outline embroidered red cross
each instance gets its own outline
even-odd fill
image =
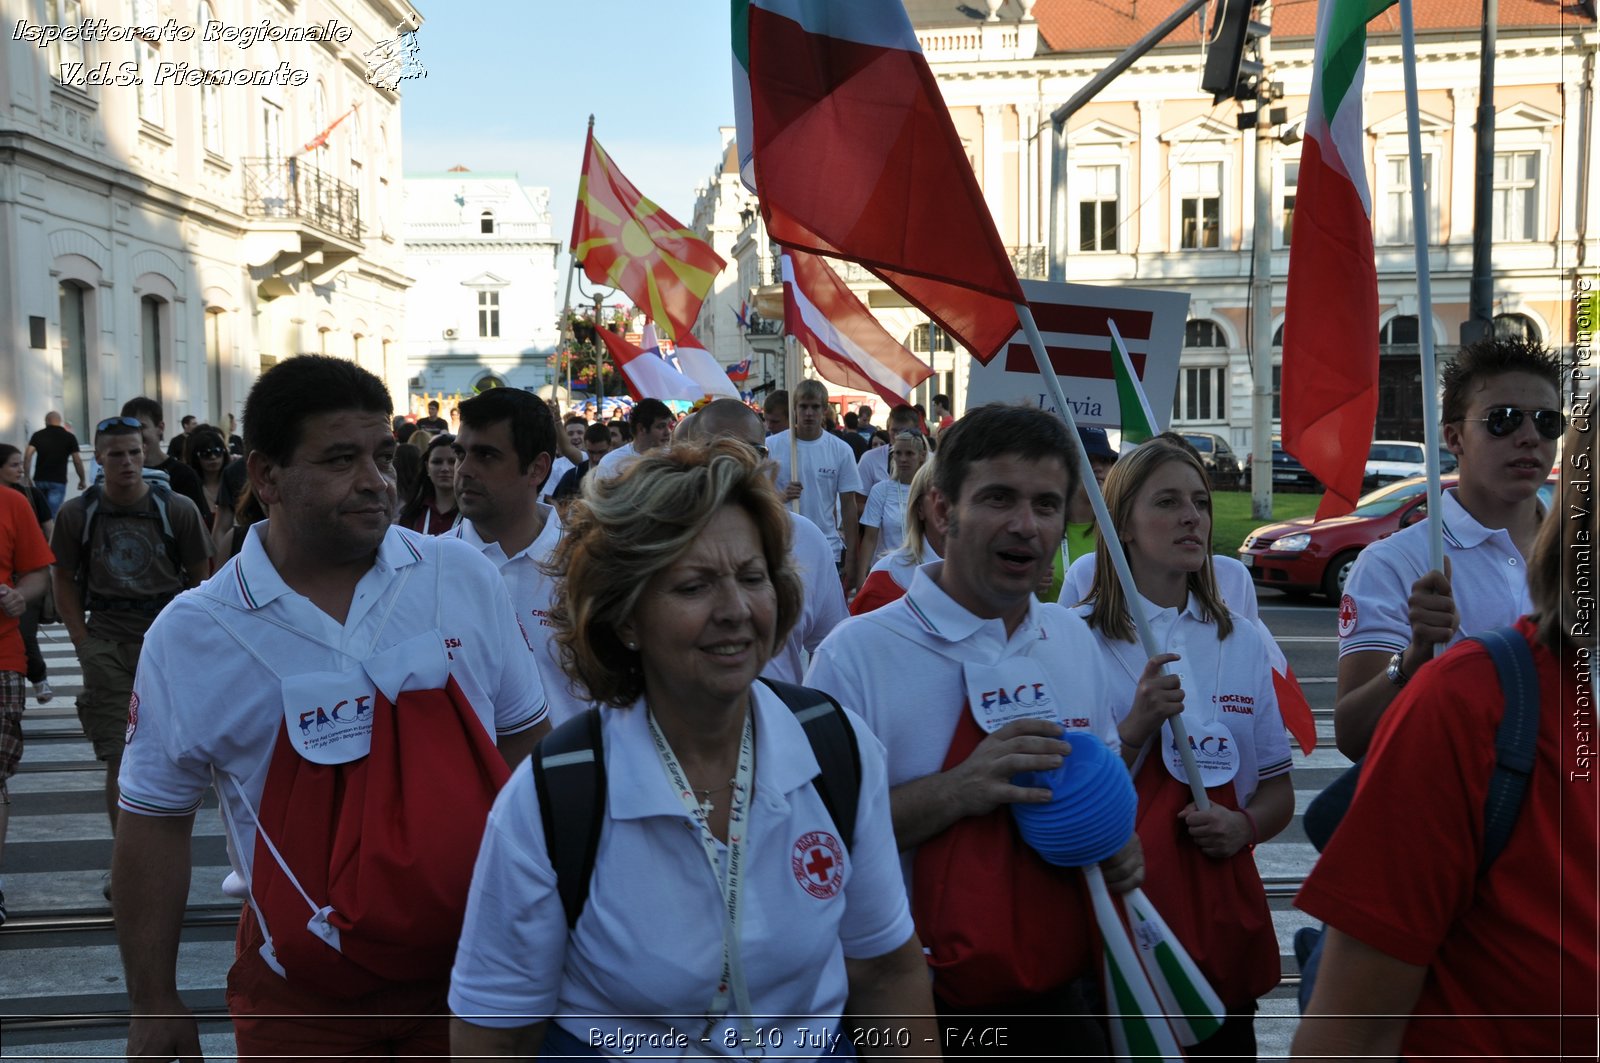
[[[829,872],[835,863],[834,859],[820,848],[814,848],[811,852],[811,859],[806,865],[806,870],[825,884],[829,879]]]

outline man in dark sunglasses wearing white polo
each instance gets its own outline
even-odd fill
[[[1335,722],[1338,749],[1354,760],[1364,755],[1381,716],[1400,690],[1440,645],[1509,624],[1531,610],[1526,565],[1544,511],[1537,493],[1549,477],[1563,425],[1560,358],[1534,340],[1494,339],[1463,348],[1454,362],[1443,369],[1442,424],[1445,446],[1459,458],[1459,483],[1443,493],[1442,506],[1445,572],[1429,571],[1427,519],[1366,547],[1349,575],[1339,609],[1340,653]]]

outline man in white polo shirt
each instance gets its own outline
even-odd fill
[[[1413,525],[1365,548],[1348,577],[1339,612],[1340,653],[1335,721],[1337,747],[1353,760],[1364,755],[1381,715],[1410,677],[1434,655],[1438,646],[1505,625],[1531,610],[1525,566],[1543,515],[1537,492],[1546,482],[1564,425],[1559,358],[1535,341],[1493,339],[1464,348],[1443,371],[1442,421],[1445,446],[1459,458],[1459,483],[1442,498],[1445,574],[1429,570],[1427,521]]]
[[[120,778],[120,819],[113,859],[115,921],[132,1008],[128,1057],[200,1058],[196,1025],[178,994],[175,964],[188,890],[193,817],[210,786],[219,792],[235,872],[249,887],[227,994],[240,1056],[448,1055],[446,988],[477,843],[498,785],[548,730],[544,692],[499,575],[478,552],[454,538],[418,536],[392,526],[395,498],[390,398],[382,381],[346,359],[301,355],[260,375],[244,408],[251,485],[271,516],[251,528],[242,550],[208,582],[170,603],[147,633],[135,682]]]
[[[972,1026],[1007,1029],[1004,1047],[986,1041],[983,1052],[1033,1059],[1071,1049],[1091,1056],[1100,1037],[1092,1015],[1101,958],[1092,911],[1077,872],[1047,867],[1030,851],[1011,848],[1009,865],[949,847],[956,836],[1003,842],[1014,835],[1010,805],[1049,801],[1050,790],[1016,785],[1017,773],[1054,770],[1071,750],[1063,732],[1116,749],[1119,742],[1093,634],[1081,619],[1059,605],[1039,603],[1033,593],[1061,538],[1067,502],[1076,486],[1074,443],[1062,421],[1035,408],[990,404],[969,412],[942,435],[934,476],[932,522],[944,535],[944,560],[920,567],[904,598],[841,623],[814,654],[806,681],[862,714],[887,749],[891,812],[913,906],[931,966],[936,1002],[946,1021],[945,1055],[978,1049]],[[1136,836],[1102,866],[1110,889],[1126,892],[1142,880],[1143,854]],[[994,690],[1027,690],[1028,715],[979,717],[979,706],[995,706]],[[1019,988],[1030,979],[1010,976],[1038,949],[1051,950],[1050,984]],[[1017,914],[1004,928],[956,920],[959,930],[938,918],[950,910],[981,914],[985,909]],[[932,875],[922,863],[942,851],[946,860]],[[997,849],[979,841],[985,855]]]
[[[819,529],[811,521],[790,512],[792,536],[789,550],[805,589],[801,616],[791,629],[784,645],[775,653],[762,674],[769,678],[795,683],[801,682],[805,660],[803,653],[814,652],[828,634],[848,616],[841,585],[833,566],[831,548]],[[680,430],[683,440],[704,442],[724,438],[737,439],[749,445],[766,458],[767,442],[761,417],[736,399],[716,399],[694,414]]]
[[[460,404],[461,426],[454,445],[458,458],[455,476],[456,492],[462,519],[452,534],[476,548],[498,568],[507,588],[524,637],[535,653],[554,726],[590,707],[588,699],[577,692],[563,670],[548,618],[555,582],[542,567],[554,551],[561,534],[561,522],[553,507],[538,501],[538,492],[557,442],[555,425],[546,406],[525,391],[500,388],[487,391]]]
[[[651,450],[667,446],[670,442],[675,422],[670,408],[659,399],[645,398],[635,404],[628,417],[633,433],[632,443],[615,448],[606,454],[593,473],[605,479],[620,475],[625,469]]]
[[[855,556],[858,533],[858,510],[856,496],[862,491],[854,452],[843,440],[823,430],[824,408],[827,403],[827,388],[818,380],[803,380],[794,391],[795,426],[767,438],[771,458],[777,465],[777,486],[787,499],[799,498],[801,514],[817,525],[829,542],[837,571],[844,573]],[[797,443],[798,471],[790,467],[791,431]]]

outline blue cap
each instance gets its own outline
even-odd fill
[[[1106,431],[1099,427],[1090,427],[1078,426],[1077,433],[1081,444],[1088,456],[1107,458],[1114,461],[1119,457],[1118,452],[1111,447]]]

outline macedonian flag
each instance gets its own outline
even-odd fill
[[[570,247],[591,281],[618,288],[675,340],[688,335],[714,279],[726,263],[708,244],[639,192],[619,170],[593,136],[591,128],[586,145]]]

